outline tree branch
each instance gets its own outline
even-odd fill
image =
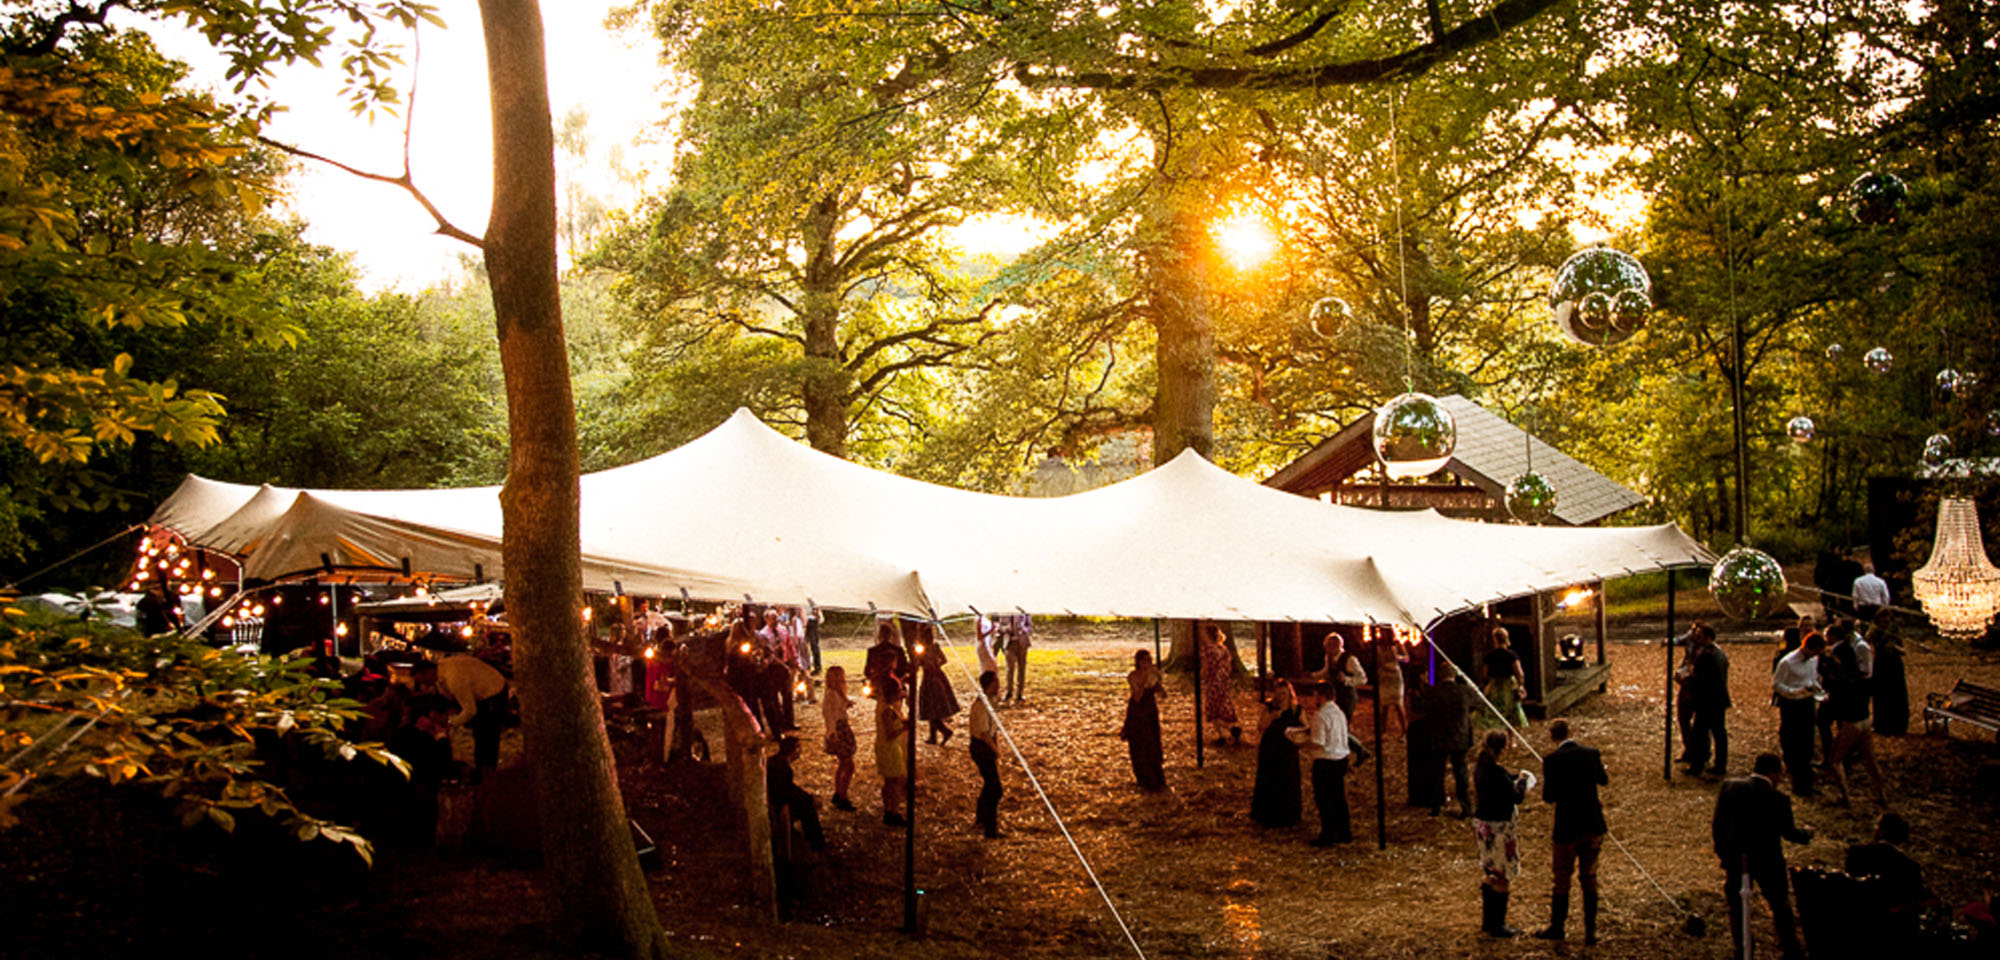
[[[103,26],[111,10],[129,7],[129,0],[107,0],[94,9],[71,0],[68,9],[55,17],[46,24],[44,33],[19,50],[22,55],[32,57],[48,56],[54,52],[70,25],[77,24],[91,26]]]
[[[1243,51],[1246,55],[1262,57],[1275,55],[1310,40],[1321,32],[1326,26],[1346,11],[1345,2],[1337,2],[1330,6],[1313,19],[1306,27],[1290,35],[1249,48]]]
[[[1183,67],[1159,63],[1144,71],[1037,72],[1034,64],[1022,62],[1015,66],[1016,81],[1035,90],[1053,88],[1153,91],[1177,89],[1304,89],[1414,79],[1450,57],[1494,39],[1557,5],[1561,0],[1501,0],[1487,11],[1419,46],[1384,57],[1311,66],[1255,67]]]
[[[436,234],[459,240],[477,248],[483,249],[485,240],[452,224],[426,195],[415,185],[407,168],[401,176],[393,176],[365,171],[325,156],[259,134],[256,139],[262,143],[291,155],[327,164],[357,177],[399,187],[412,196],[437,224]]]

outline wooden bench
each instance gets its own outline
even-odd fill
[[[1960,679],[1948,693],[1929,693],[1923,715],[1927,732],[1932,731],[1948,734],[1953,720],[1980,727],[1996,734],[1996,738],[2000,738],[2000,689]]]

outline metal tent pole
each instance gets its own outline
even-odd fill
[[[1202,623],[1192,622],[1194,646],[1194,687],[1195,741],[1197,764],[1198,769],[1205,766],[1204,739],[1203,681],[1203,648]]]
[[[1373,714],[1375,757],[1376,816],[1378,828],[1378,850],[1386,850],[1387,843],[1386,824],[1386,792],[1383,769],[1386,761],[1383,745],[1382,728],[1384,723],[1382,697],[1382,672],[1385,668],[1379,655],[1380,645],[1372,635],[1375,628],[1372,624],[1366,628],[1378,654],[1373,698]],[[1394,668],[1395,664],[1392,659],[1387,668]]]
[[[1667,605],[1665,706],[1663,760],[1663,778],[1672,781],[1673,734],[1675,725],[1674,686],[1674,672],[1676,571],[1670,567],[1667,572]]]

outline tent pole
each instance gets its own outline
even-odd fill
[[[1161,645],[1161,622],[1159,618],[1155,617],[1153,621],[1154,644],[1155,648],[1154,653],[1154,662],[1156,667],[1160,665],[1162,656]]]
[[[1194,684],[1195,748],[1198,769],[1204,767],[1205,757],[1204,749],[1203,682],[1202,668],[1204,658],[1202,645],[1204,641],[1201,621],[1195,621],[1192,625],[1194,636]]]
[[[918,893],[915,883],[916,801],[917,797],[916,776],[916,732],[918,709],[919,670],[915,653],[915,646],[906,634],[905,645],[910,661],[908,703],[908,720],[906,724],[906,760],[907,764],[905,792],[904,907],[903,933],[918,935]]]
[[[1386,850],[1387,843],[1386,822],[1386,798],[1384,772],[1386,757],[1383,746],[1382,729],[1384,721],[1382,697],[1382,670],[1387,669],[1396,669],[1396,661],[1390,660],[1385,666],[1379,654],[1381,649],[1379,640],[1373,636],[1376,627],[1371,624],[1366,629],[1377,654],[1377,661],[1373,700],[1373,718],[1375,753],[1374,775],[1376,798],[1376,816],[1378,828],[1378,850]]]
[[[1664,725],[1663,778],[1671,783],[1672,777],[1673,736],[1675,715],[1673,674],[1674,670],[1676,575],[1674,568],[1668,568],[1667,574],[1666,655],[1665,710]]]
[[[1268,631],[1268,623],[1260,620],[1256,622],[1257,666],[1257,692],[1260,700],[1267,696],[1269,690],[1266,670]]]
[[[1601,578],[1596,584],[1596,600],[1595,619],[1597,664],[1601,666],[1606,663],[1605,640],[1607,629],[1607,610],[1606,583]],[[1602,694],[1608,691],[1608,670],[1602,677],[1598,692]]]

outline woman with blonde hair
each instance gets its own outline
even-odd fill
[[[877,769],[882,781],[883,822],[894,827],[908,823],[902,812],[906,789],[906,780],[910,773],[909,758],[904,741],[909,722],[903,711],[902,682],[892,675],[883,678],[876,687],[875,734],[874,750]]]
[[[837,665],[827,668],[824,675],[826,693],[821,702],[825,733],[824,751],[836,759],[831,805],[838,810],[851,811],[855,809],[847,794],[856,768],[855,760],[858,744],[848,718],[850,701],[843,667]]]

